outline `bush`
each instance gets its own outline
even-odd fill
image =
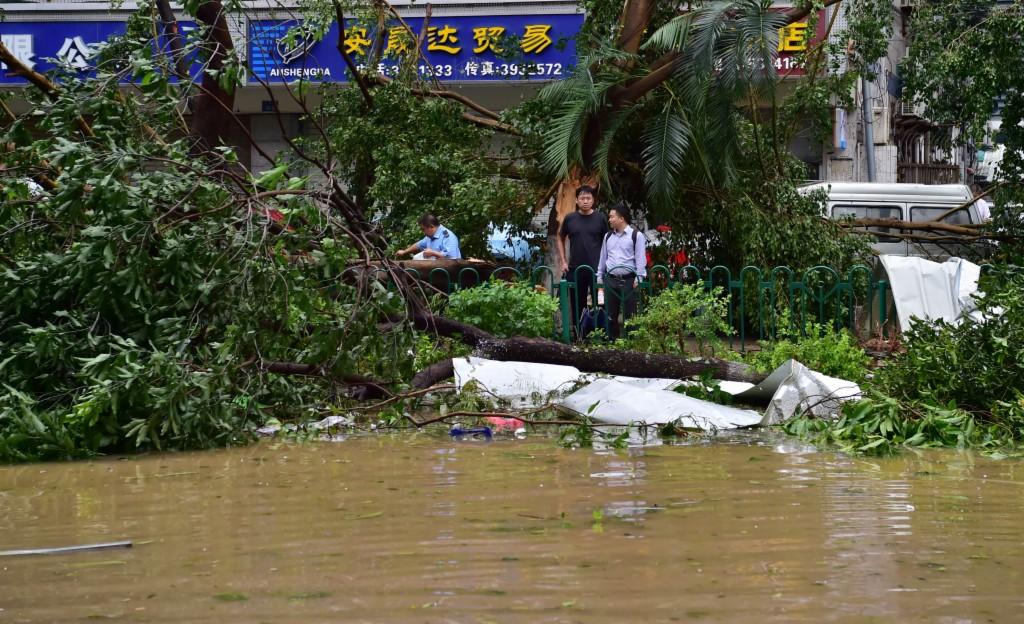
[[[538,292],[526,282],[505,282],[493,279],[478,287],[459,290],[449,296],[447,314],[450,318],[470,324],[500,337],[522,336],[527,337],[553,337],[555,329],[555,316],[559,309],[558,300],[545,293]]]
[[[998,402],[1013,401],[1016,390],[1024,388],[1024,276],[1006,273],[994,276],[986,287],[991,292],[978,298],[979,318],[965,317],[959,324],[915,322],[903,335],[906,351],[883,370],[880,379],[882,389],[895,398],[907,400],[929,397],[943,404],[953,401],[959,406],[972,412],[990,412]]]
[[[645,311],[627,322],[629,333],[628,346],[637,350],[659,353],[685,355],[692,350],[688,344],[696,341],[696,355],[710,356],[722,348],[719,336],[731,334],[733,330],[727,323],[728,300],[722,289],[717,287],[709,292],[699,285],[685,285],[668,288],[652,300]]]
[[[786,333],[776,341],[760,341],[761,350],[748,355],[745,360],[761,373],[769,373],[789,359],[795,359],[811,369],[827,375],[860,383],[865,379],[869,359],[865,352],[860,348],[852,334],[845,330],[834,330],[829,327],[812,323],[807,327],[807,336],[802,336],[797,332]]]
[[[904,334],[906,352],[895,357],[871,383],[863,400],[846,404],[838,420],[825,422],[804,415],[785,424],[786,431],[813,441],[837,444],[845,450],[874,453],[891,452],[900,446],[949,446],[991,449],[1017,447],[1024,441],[1024,338],[1024,277],[1005,272],[994,277],[986,286],[989,293],[978,298],[979,317],[964,317],[958,325],[942,322],[915,322]]]

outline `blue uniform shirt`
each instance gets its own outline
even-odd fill
[[[418,242],[417,246],[422,251],[427,249],[431,249],[442,253],[445,258],[452,259],[461,259],[461,253],[456,235],[442,225],[438,225],[433,237],[426,236]]]

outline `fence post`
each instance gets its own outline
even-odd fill
[[[559,302],[561,317],[561,338],[563,342],[567,344],[571,343],[571,330],[570,326],[571,320],[568,281],[563,278],[558,283]]]

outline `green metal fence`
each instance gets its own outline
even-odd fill
[[[735,274],[725,266],[715,266],[705,272],[690,264],[674,271],[663,264],[648,268],[648,274],[639,286],[637,313],[642,312],[647,302],[663,290],[681,284],[698,284],[709,290],[719,287],[728,298],[728,323],[736,330],[730,338],[730,346],[743,350],[751,340],[769,340],[777,336],[784,322],[790,323],[790,331],[806,332],[809,322],[857,331],[885,327],[890,299],[888,281],[875,279],[871,268],[862,265],[854,266],[843,275],[828,266],[817,266],[798,274],[790,268],[782,266],[766,270],[751,266],[745,267]],[[581,310],[587,297],[576,289],[574,280],[568,280],[549,267],[543,265],[529,270],[506,266],[499,267],[490,272],[489,277],[506,280],[529,280],[532,286],[542,286],[560,302],[560,339],[565,342],[573,340],[572,326],[579,319],[572,319],[571,310]],[[486,280],[476,268],[465,267],[454,274],[438,266],[425,276],[411,268],[408,272],[445,293],[482,284]],[[592,267],[582,266],[575,270],[596,274]],[[598,285],[594,285],[590,304],[597,300]],[[606,290],[604,305],[608,305]],[[621,267],[611,267],[610,272]]]

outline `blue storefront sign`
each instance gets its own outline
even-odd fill
[[[122,35],[125,31],[125,21],[69,21],[65,22],[0,22],[0,41],[28,68],[41,73],[57,68],[59,62],[70,68],[86,74],[95,69],[96,56],[98,47],[113,35]],[[10,75],[7,65],[0,62],[0,84],[25,84],[27,80],[19,76]],[[196,28],[194,22],[179,22],[180,28],[185,35]],[[192,66],[192,76],[198,75],[199,65]]]
[[[575,38],[583,24],[583,14],[553,14],[549,15],[520,15],[435,17],[429,20],[423,39],[423,55],[416,63],[419,75],[445,81],[553,80],[567,76],[575,62]],[[342,82],[348,79],[345,61],[338,49],[339,28],[336,22],[320,40],[303,36],[300,22],[293,20],[251,20],[249,27],[249,62],[256,81],[275,82],[305,80],[328,82]],[[363,71],[376,44],[383,53],[374,70],[381,75],[397,75],[402,61],[412,54],[423,27],[423,18],[410,18],[405,21],[413,32],[396,23],[380,34],[354,21],[346,22],[345,35],[341,44],[358,68]]]

